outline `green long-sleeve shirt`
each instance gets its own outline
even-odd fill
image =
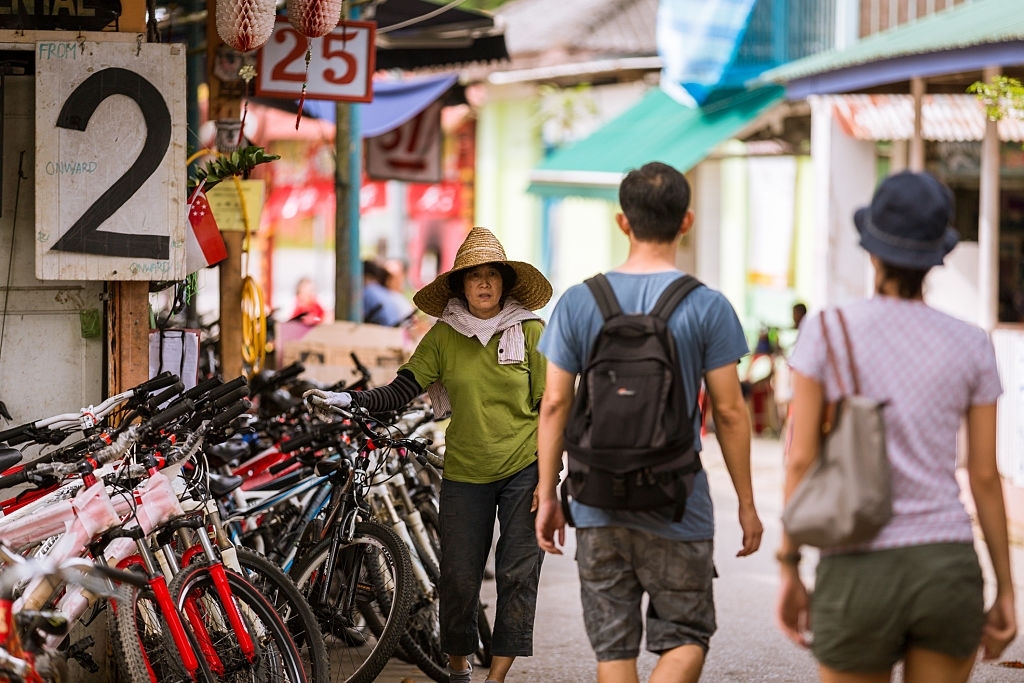
[[[451,402],[452,414],[445,438],[446,443],[444,478],[467,483],[489,483],[516,473],[536,460],[538,412],[545,382],[546,360],[536,349],[544,325],[538,319],[522,322],[526,348],[525,360],[518,364],[498,365],[498,348],[501,332],[496,333],[484,347],[476,338],[467,338],[445,323],[439,322],[423,337],[410,359],[402,368],[411,371],[422,388],[439,380],[444,386]]]

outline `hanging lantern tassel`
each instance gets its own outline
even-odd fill
[[[243,146],[245,126],[248,109],[248,97],[250,84],[252,80],[256,75],[256,68],[251,64],[244,64],[239,71],[239,75],[245,83],[245,87],[243,95],[243,103],[241,121],[241,125],[239,129],[239,137],[237,143],[237,147],[241,148]]]
[[[307,89],[308,77],[308,73],[311,60],[312,51],[307,37],[307,49],[305,55],[305,73],[298,104],[298,109],[295,127],[298,131],[301,118]]]
[[[273,31],[275,19],[276,4],[275,0],[216,0],[216,25],[218,34],[224,42],[239,52],[246,52],[258,49],[267,43]]]
[[[307,89],[308,75],[312,52],[309,39],[321,37],[331,32],[338,24],[341,17],[342,5],[342,0],[286,0],[287,17],[290,24],[307,39],[307,47],[305,57],[305,75],[301,90],[295,127],[298,131],[302,115],[303,106]]]

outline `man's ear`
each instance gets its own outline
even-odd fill
[[[615,219],[620,231],[628,237],[631,233],[631,228],[627,217],[621,212],[616,213]]]
[[[690,208],[686,213],[680,227],[679,236],[684,235],[692,229],[695,219],[694,211]]]

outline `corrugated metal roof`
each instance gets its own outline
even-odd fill
[[[518,56],[555,52],[611,56],[657,54],[655,33],[658,0],[621,0],[615,3],[604,0],[514,0],[501,6],[495,13],[504,27],[509,53],[514,59]]]
[[[762,74],[756,81],[782,83],[842,69],[905,56],[943,52],[983,45],[1020,41],[1024,41],[1024,3],[1019,0],[976,0],[929,16],[912,23],[872,35],[844,49],[825,52],[795,61]]]
[[[914,117],[913,97],[909,95],[852,95],[823,95],[823,99],[831,102],[834,115],[843,131],[858,140],[906,140],[912,138]],[[970,95],[951,95],[935,94],[922,97],[922,137],[927,140],[940,141],[977,141],[983,138],[986,119],[984,111],[977,99]],[[1000,138],[1005,141],[1024,141],[1024,122],[1016,117],[1008,117],[998,123]]]

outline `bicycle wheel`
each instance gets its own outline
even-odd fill
[[[308,603],[293,581],[280,567],[256,552],[239,546],[236,551],[238,561],[245,577],[273,604],[287,626],[299,650],[309,681],[330,681],[329,658],[323,634],[316,617]]]
[[[351,542],[343,543],[336,556],[331,557],[333,539],[329,538],[319,543],[292,572],[296,583],[317,616],[330,647],[332,682],[371,683],[383,669],[405,630],[414,582],[407,549],[394,531],[378,523],[366,521],[357,524]],[[379,631],[371,628],[366,618],[368,614],[380,625]]]
[[[108,638],[114,649],[120,680],[126,683],[153,683],[215,680],[202,662],[195,678],[188,674],[183,663],[179,649],[174,640],[171,629],[151,590],[123,584],[117,590],[116,602],[110,603],[114,613],[108,615]],[[193,650],[198,652],[198,645],[193,641]],[[185,633],[192,641],[191,634]]]
[[[196,564],[183,567],[170,584],[170,591],[187,622],[185,626],[196,634],[211,669],[220,681],[229,683],[247,681],[303,683],[308,680],[298,650],[285,625],[272,604],[260,594],[259,590],[237,572],[224,569],[231,595],[241,614],[244,628],[251,635],[255,649],[254,657],[250,660],[242,651],[236,630],[230,624],[228,613],[215,586],[210,564]]]
[[[417,582],[418,590],[411,607],[408,625],[400,645],[405,660],[414,664],[426,675],[439,683],[447,683],[449,677],[447,667],[448,658],[441,646],[440,634],[438,585],[440,580],[440,570],[434,558],[440,557],[440,549],[436,510],[427,499],[417,504],[427,537],[426,542],[430,547],[422,547],[423,540],[412,534],[414,551],[431,583],[429,590],[424,591]]]

